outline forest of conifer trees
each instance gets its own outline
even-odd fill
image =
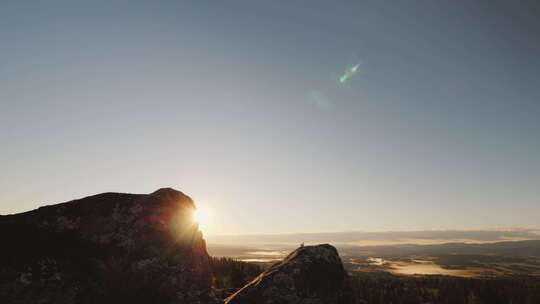
[[[484,278],[461,278],[446,276],[401,276],[388,274],[356,273],[350,277],[354,291],[358,298],[369,304],[463,304],[540,304],[540,278],[528,276],[518,277]],[[214,275],[213,282],[214,287],[218,289],[226,289],[231,292],[242,287],[263,271],[263,267],[256,264],[244,262],[229,258],[212,258]]]

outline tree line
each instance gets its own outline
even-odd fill
[[[462,278],[443,276],[426,276],[416,277],[385,275],[375,275],[367,273],[353,276],[351,280],[354,290],[358,297],[370,304],[425,304],[429,303],[446,304],[529,304],[540,303],[540,279],[533,277],[518,277],[485,279],[475,278]]]
[[[350,278],[353,290],[358,298],[369,304],[518,304],[540,304],[540,278],[528,276],[492,278],[488,279],[472,278],[463,278],[444,276],[402,276],[385,273],[353,273]],[[225,257],[212,257],[213,275],[213,286],[218,289],[236,290],[244,286],[264,271],[263,267],[253,263],[244,262]]]

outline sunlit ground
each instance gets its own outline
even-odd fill
[[[486,267],[470,267],[462,266],[461,269],[450,269],[444,268],[430,260],[424,260],[412,259],[409,261],[397,260],[389,260],[377,257],[371,257],[366,260],[368,264],[358,263],[351,259],[349,263],[359,266],[352,271],[365,272],[374,272],[383,271],[401,275],[444,275],[460,277],[492,277],[504,274],[498,270],[496,270]]]
[[[198,207],[194,213],[193,215],[193,219],[197,222],[199,226],[199,230],[204,233],[207,231],[208,226],[210,222],[210,213],[208,209],[204,207]]]

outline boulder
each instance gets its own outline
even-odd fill
[[[237,292],[225,300],[225,304],[335,304],[353,304],[355,300],[349,284],[348,276],[343,266],[337,251],[333,246],[326,244],[314,246],[302,246],[291,253],[282,261],[275,264]]]
[[[149,194],[104,193],[65,203],[43,207],[24,213],[0,216],[0,238],[2,245],[0,252],[0,303],[216,303],[211,288],[212,273],[204,239],[192,217],[195,207],[191,198],[176,190],[165,188]]]

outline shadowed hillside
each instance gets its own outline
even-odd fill
[[[195,205],[189,197],[176,190],[165,188],[149,194],[104,193],[60,204],[47,206],[28,212],[0,217],[0,236],[5,245],[0,252],[0,303],[189,303],[209,304],[220,303],[229,296],[227,303],[273,303],[274,299],[281,299],[279,303],[297,303],[301,302],[346,304],[353,303],[346,274],[336,249],[330,245],[308,246],[295,250],[283,261],[260,274],[262,269],[255,265],[222,258],[211,259],[206,250],[206,244],[193,217]],[[212,289],[212,283],[219,289]]]
[[[0,252],[0,296],[4,303],[95,303],[126,301],[133,303],[145,303],[152,301],[167,303],[173,301],[181,303],[212,302],[210,261],[203,238],[192,218],[195,207],[193,201],[181,192],[168,188],[159,190],[147,195],[139,194],[105,193],[61,204],[42,207],[34,211],[0,217],[0,237],[5,244]]]

